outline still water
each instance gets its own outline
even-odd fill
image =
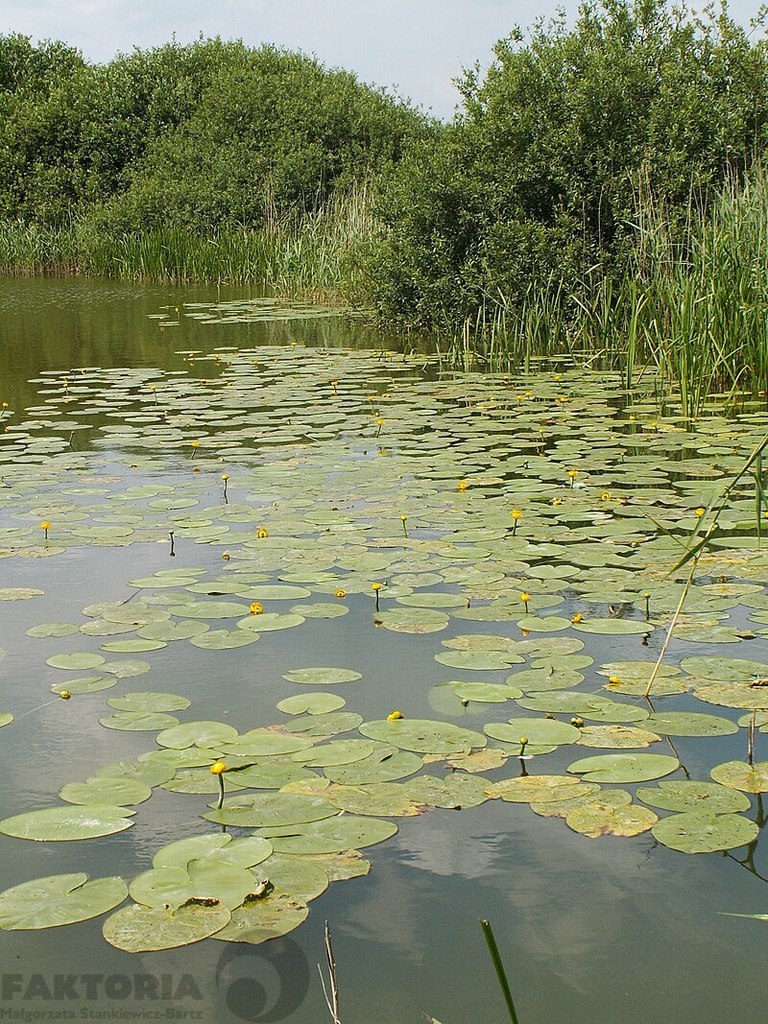
[[[473,632],[521,638],[516,613],[476,622],[447,610],[440,630],[374,628],[370,579],[395,577],[388,593],[461,593],[473,582],[473,607],[514,598],[525,584],[542,616],[608,613],[542,569],[560,546],[593,533],[631,558],[648,521],[600,533],[608,518],[577,510],[564,522],[530,511],[543,493],[530,476],[536,460],[563,502],[582,500],[572,481],[628,489],[604,423],[623,409],[624,464],[637,460],[638,487],[660,490],[659,467],[671,445],[658,428],[634,440],[626,422],[654,414],[640,403],[628,417],[615,382],[592,382],[580,412],[566,409],[569,381],[530,378],[523,384],[452,376],[410,355],[411,341],[377,335],[357,320],[309,317],[256,321],[226,315],[190,316],[217,303],[250,299],[245,292],[57,280],[0,281],[0,396],[11,411],[0,477],[22,497],[0,504],[3,545],[40,546],[39,520],[51,520],[51,545],[64,533],[60,555],[0,558],[0,588],[40,588],[41,596],[0,602],[0,709],[17,717],[3,732],[2,818],[59,804],[58,790],[117,760],[131,760],[154,748],[154,734],[102,728],[108,698],[147,689],[183,694],[193,705],[180,719],[229,721],[242,731],[278,722],[277,701],[302,691],[282,677],[297,666],[343,666],[363,672],[362,682],[329,687],[368,722],[402,707],[408,719],[451,720],[473,731],[508,719],[515,707],[444,697],[449,680],[501,684],[516,668],[464,671],[435,661],[443,640]],[[10,1019],[172,1019],[232,1022],[247,1020],[310,1024],[329,1019],[318,978],[325,920],[332,929],[344,1023],[386,1024],[435,1018],[445,1024],[506,1019],[478,921],[491,919],[522,1024],[758,1020],[766,924],[734,916],[768,910],[762,847],[688,856],[658,843],[653,836],[587,838],[524,804],[492,799],[478,806],[394,818],[398,834],[365,850],[370,874],[334,883],[311,904],[308,920],[288,936],[255,946],[209,940],[166,951],[128,954],[104,942],[101,918],[60,928],[2,932],[3,1008]],[[238,650],[208,651],[182,641],[137,656],[152,665],[150,675],[119,679],[116,688],[48,702],[67,675],[45,661],[62,651],[94,650],[122,636],[29,637],[26,630],[46,622],[81,622],[80,609],[100,601],[124,601],[136,592],[128,582],[167,570],[198,569],[216,578],[236,562],[238,545],[263,520],[271,537],[299,537],[288,574],[252,562],[254,583],[298,578],[303,549],[313,596],[332,602],[335,587],[314,547],[331,542],[327,563],[344,566],[346,616],[311,619]],[[199,834],[209,796],[180,796],[158,787],[123,833],[92,841],[34,843],[0,835],[1,888],[66,871],[132,878],[149,867],[154,852],[169,840]],[[123,517],[136,537],[124,546],[56,510],[94,500],[109,499],[135,486],[170,488],[196,511],[174,508]],[[582,687],[600,690],[599,664],[657,658],[665,634],[659,627],[650,634],[580,634],[594,663]],[[673,740],[676,754],[692,779],[708,779],[711,766],[746,756],[744,728],[735,734]],[[757,619],[748,641],[709,645],[695,632],[670,647],[670,661],[711,654],[768,661],[768,644]],[[718,418],[705,442],[725,469],[750,449],[744,418],[737,429]],[[562,773],[574,759],[606,751],[568,747],[525,763],[530,774]],[[746,634],[750,611],[736,602],[712,608],[719,623]],[[712,713],[737,722],[742,709],[707,705],[684,693],[669,709]],[[483,775],[493,782],[520,774],[517,756]],[[519,533],[509,541],[509,508],[524,508]],[[184,394],[171,397],[160,428],[155,410],[180,381]],[[19,464],[41,481],[39,493],[24,489]],[[652,499],[661,519],[672,514],[666,492]],[[509,411],[528,390],[536,413]],[[49,456],[72,468],[61,476],[45,472]],[[490,563],[507,568],[501,590],[486,569]],[[692,507],[711,493],[678,487]],[[745,577],[763,597],[759,561]],[[688,436],[679,451],[682,476],[693,444]],[[221,505],[222,474],[229,476],[227,507]],[[456,574],[456,558],[480,575]],[[540,433],[552,436],[545,466]],[[758,797],[746,816],[762,822]],[[138,413],[124,396],[143,393]],[[455,483],[467,479],[469,507]],[[410,577],[438,570],[437,582]],[[570,407],[583,400],[574,380]],[[169,561],[169,523],[177,546]],[[399,561],[375,561],[395,550]]]

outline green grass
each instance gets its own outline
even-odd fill
[[[83,222],[64,228],[48,228],[16,222],[0,223],[0,273],[7,275],[73,274],[119,278],[138,281],[211,282],[235,284],[262,283],[283,295],[332,302],[357,298],[364,293],[361,252],[374,231],[370,189],[363,186],[333,200],[317,212],[292,221],[269,224],[261,230],[235,229],[200,236],[175,228],[141,234],[104,235]]]
[[[635,248],[627,273],[617,280],[599,273],[568,288],[550,283],[531,286],[522,304],[512,305],[503,295],[489,296],[480,311],[453,340],[452,354],[461,363],[478,362],[501,368],[530,368],[534,359],[566,354],[579,360],[621,369],[629,386],[638,375],[653,370],[678,397],[687,415],[695,415],[711,394],[768,391],[768,175],[758,168],[743,185],[728,184],[703,216],[691,206],[686,223],[674,226],[648,195],[639,197]]]

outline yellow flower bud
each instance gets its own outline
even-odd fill
[[[227,771],[227,766],[225,762],[221,760],[218,760],[210,766],[210,772],[215,775],[220,775]]]
[[[394,710],[387,716],[387,720],[390,721],[400,720],[404,718],[403,713],[399,710]]]
[[[68,690],[64,689],[59,692],[59,697],[63,700],[67,700],[71,699],[72,693]]]

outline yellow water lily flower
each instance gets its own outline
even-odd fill
[[[67,700],[71,699],[72,695],[70,691],[66,689],[62,689],[64,690],[59,691],[59,697],[63,700]]]
[[[523,511],[518,508],[516,508],[511,511],[511,517],[515,520],[520,520],[523,516]]]
[[[520,592],[520,599],[526,606],[531,599],[531,595],[526,592]]]
[[[335,596],[336,598],[341,599],[346,598],[348,592],[342,588],[336,589]]]
[[[469,485],[468,481],[464,479],[458,481],[457,486],[457,490],[461,492],[468,490]]]
[[[258,539],[266,539],[268,536],[268,532],[266,528],[261,527],[257,531],[256,535]]]
[[[255,601],[250,604],[249,609],[250,614],[255,615],[261,615],[264,611],[264,607],[259,601]]]
[[[399,710],[394,710],[387,716],[387,720],[390,721],[400,720],[404,718],[403,713]]]
[[[226,763],[221,760],[216,760],[210,767],[210,772],[215,775],[220,775],[227,771],[228,767]]]

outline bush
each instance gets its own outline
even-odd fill
[[[371,269],[380,308],[390,316],[414,311],[421,324],[457,323],[501,297],[507,302],[521,301],[533,282],[568,287],[575,282],[622,272],[636,243],[636,199],[639,189],[662,200],[671,217],[685,223],[691,203],[701,211],[726,177],[740,177],[764,146],[768,119],[768,57],[764,41],[753,42],[723,9],[695,19],[684,10],[671,11],[662,0],[607,0],[601,5],[586,4],[573,28],[561,17],[546,25],[538,24],[526,39],[518,31],[496,45],[493,62],[484,78],[474,69],[460,81],[464,107],[453,126],[434,137],[431,146],[405,160],[394,176],[380,210],[387,232],[372,254]]]

